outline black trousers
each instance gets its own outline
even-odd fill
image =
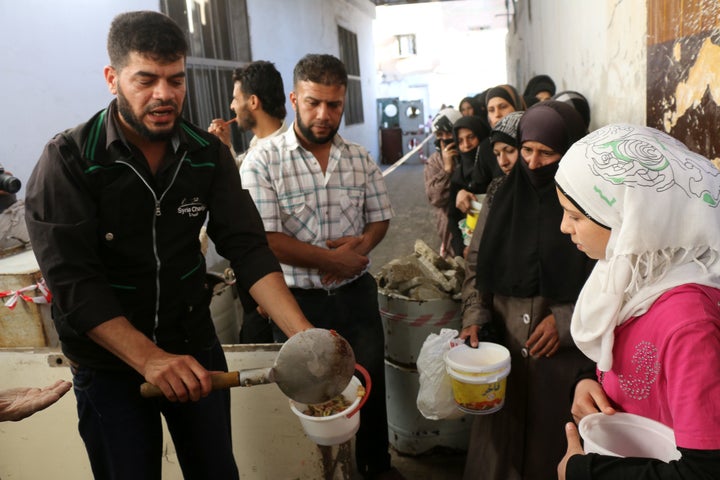
[[[243,320],[239,335],[239,344],[274,343],[272,321],[260,315],[256,309],[248,312],[243,312]]]
[[[215,479],[238,479],[239,475],[232,451],[230,411],[230,392],[226,390],[216,391],[196,402],[169,402],[163,398],[149,399],[140,397],[140,386],[144,379],[134,371],[121,372],[97,370],[81,366],[73,366],[73,381],[79,419],[79,431],[87,450],[94,478],[98,480],[159,480],[161,476],[163,436],[161,413],[164,417],[174,443],[184,478],[196,480]],[[216,341],[212,346],[192,355],[208,370],[227,371],[227,364],[221,345]]]
[[[360,412],[360,426],[356,438],[355,454],[359,472],[363,474],[372,474],[382,472],[390,468],[390,461],[384,371],[384,336],[377,298],[377,284],[372,276],[367,273],[351,283],[334,290],[329,294],[323,290],[291,289],[300,307],[307,318],[315,327],[335,330],[349,342],[355,354],[356,362],[367,369],[372,381],[372,388],[370,396]],[[285,335],[274,325],[275,340],[281,342],[287,339]]]

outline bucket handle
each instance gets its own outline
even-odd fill
[[[366,402],[370,394],[372,386],[372,382],[369,374],[367,370],[359,364],[355,363],[355,369],[360,372],[365,380],[365,392],[358,405],[350,412],[346,416],[346,418],[350,418],[355,415]]]

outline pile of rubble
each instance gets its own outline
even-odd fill
[[[390,296],[410,300],[423,301],[452,298],[459,299],[465,274],[465,263],[463,257],[456,257],[452,259],[444,259],[423,241],[419,239],[415,241],[413,254],[395,259],[384,265],[376,276],[380,293]]]

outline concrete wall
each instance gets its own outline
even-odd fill
[[[46,142],[58,132],[84,121],[113,99],[106,87],[102,71],[108,62],[105,42],[109,25],[115,15],[124,11],[146,9],[159,11],[159,0],[66,0],[62,1],[24,0],[20,1],[0,1],[0,39],[3,70],[0,80],[0,90],[3,94],[0,112],[0,162],[25,184]],[[292,88],[292,67],[306,52],[339,54],[337,24],[357,34],[360,51],[365,123],[340,129],[340,134],[367,147],[376,159],[378,154],[377,123],[375,112],[375,61],[372,46],[372,24],[375,6],[368,0],[247,0],[253,59],[267,59],[276,63],[283,76],[287,93]],[[294,116],[288,102],[289,121]],[[24,198],[24,187],[17,196]]]
[[[325,53],[339,56],[338,25],[356,34],[358,43],[364,112],[364,123],[348,126],[342,126],[339,133],[347,139],[365,146],[377,162],[378,152],[377,119],[375,113],[375,57],[373,48],[372,27],[375,16],[375,6],[368,0],[247,0],[252,52],[253,58],[273,61],[282,75],[286,93],[292,90],[292,71],[298,60],[308,53]],[[294,118],[293,109],[287,100],[288,122]]]
[[[103,67],[108,63],[105,45],[108,27],[113,17],[122,11],[141,9],[158,9],[158,0],[70,0],[54,2],[40,0],[0,1],[0,41],[3,72],[0,76],[0,91],[2,95],[2,107],[0,111],[0,162],[25,184],[46,142],[58,132],[88,119],[91,115],[105,106],[111,99],[103,77]],[[24,197],[24,186],[18,196]]]
[[[646,0],[561,0],[541,1],[519,0],[513,24],[509,29],[507,45],[508,69],[508,80],[522,91],[530,78],[537,74],[549,74],[554,80],[559,90],[575,90],[586,96],[591,106],[591,129],[613,122],[645,123],[646,109],[647,39],[647,13]]]

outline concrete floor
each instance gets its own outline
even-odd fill
[[[424,163],[416,156],[403,164],[385,177],[395,214],[385,238],[371,253],[371,273],[377,273],[381,267],[394,258],[412,254],[415,240],[420,238],[437,251],[440,242],[435,227],[433,212],[425,196],[423,171]],[[462,452],[438,452],[416,456],[403,455],[393,450],[393,465],[409,480],[455,480],[461,478],[466,455]],[[381,166],[385,169],[390,166]]]
[[[394,466],[404,475],[407,480],[461,480],[466,456],[464,453],[437,453],[428,455],[413,457],[398,455],[396,452],[392,452],[392,461]]]
[[[415,239],[421,239],[434,249],[439,249],[440,241],[435,228],[434,214],[425,194],[423,170],[424,164],[415,156],[387,175],[385,179],[389,192],[395,216],[390,222],[390,226],[385,238],[370,254],[372,273],[377,273],[382,266],[392,259],[413,253]],[[383,165],[383,169],[390,167]]]

